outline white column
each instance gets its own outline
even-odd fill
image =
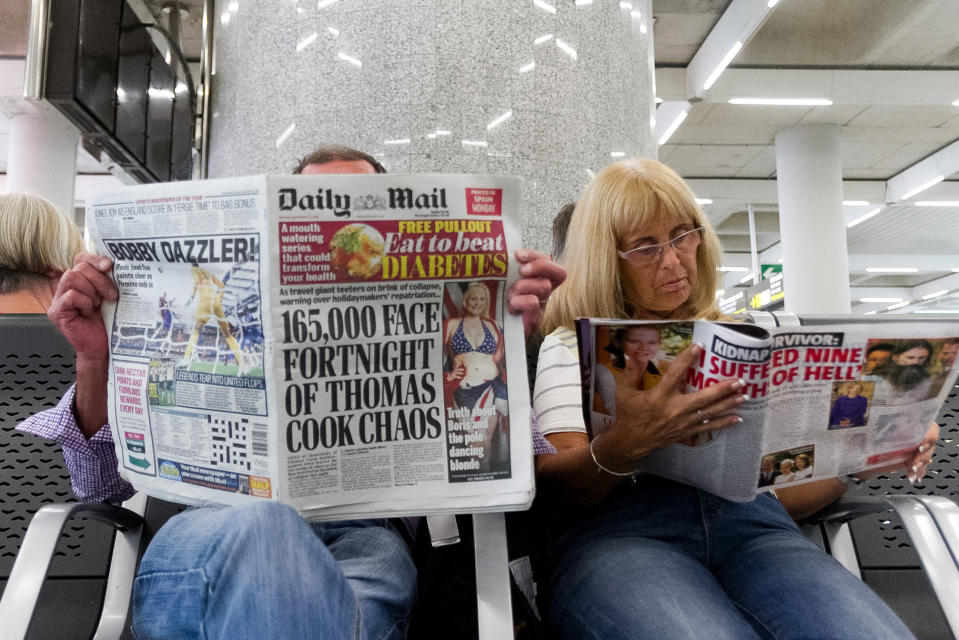
[[[29,193],[47,198],[73,218],[74,208],[74,189],[79,133],[75,127],[57,118],[38,113],[22,113],[14,116],[11,123],[7,162],[7,191]]]
[[[782,246],[785,304],[786,310],[806,314],[850,314],[850,297],[847,242],[842,209],[842,176],[839,143],[839,127],[835,125],[807,125],[780,131],[776,138],[777,178]]]
[[[214,75],[211,89],[209,177],[288,172],[298,159],[326,141],[345,144],[378,156],[390,172],[486,173],[519,175],[526,179],[522,207],[525,246],[550,252],[551,221],[561,206],[576,199],[590,176],[621,156],[657,157],[650,121],[654,113],[652,1],[576,3],[572,2],[408,0],[369,2],[323,0],[319,2],[216,2]]]

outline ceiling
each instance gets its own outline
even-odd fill
[[[843,207],[847,222],[883,205],[879,213],[847,230],[854,313],[885,312],[895,298],[913,303],[888,312],[905,313],[934,309],[959,309],[959,269],[959,207],[917,207],[915,201],[959,201],[959,165],[952,166],[953,143],[959,140],[959,96],[959,2],[944,0],[782,0],[769,9],[765,0],[653,0],[657,93],[665,101],[658,110],[657,134],[679,107],[688,111],[685,119],[660,149],[660,159],[686,177],[698,195],[713,201],[704,207],[719,232],[726,251],[726,265],[746,270],[727,274],[727,297],[751,270],[748,206],[753,204],[759,263],[774,263],[780,258],[775,139],[780,130],[802,124],[827,123],[839,125],[845,199],[869,203]],[[911,198],[899,199],[896,180],[933,162],[950,170],[943,181]],[[736,39],[744,44],[708,91],[688,85],[696,63],[713,70]],[[765,106],[729,104],[730,97],[829,98],[834,103],[826,106]],[[916,268],[909,274],[869,273],[867,267]],[[860,298],[887,298],[886,302],[862,303]],[[923,301],[922,296],[951,290]]]
[[[959,2],[952,0],[696,0],[653,0],[657,93],[664,101],[657,114],[657,138],[676,112],[686,111],[686,118],[660,149],[660,159],[684,176],[699,195],[713,202],[704,206],[726,247],[725,266],[748,270],[728,273],[726,291],[732,293],[751,266],[748,209],[752,204],[760,263],[774,263],[780,258],[776,173],[775,136],[780,130],[800,124],[829,123],[840,126],[844,197],[869,204],[843,206],[847,222],[881,206],[879,213],[847,230],[854,313],[885,312],[890,303],[860,303],[860,298],[896,298],[912,303],[889,313],[906,313],[934,308],[959,311],[959,207],[917,207],[915,200],[959,201],[959,105],[959,11]],[[25,52],[29,0],[4,0],[0,5],[0,61],[21,59]],[[189,60],[199,60],[202,0],[181,1],[183,50]],[[762,106],[729,104],[728,99],[737,96],[830,98],[829,106]],[[898,197],[932,165],[942,168],[944,181],[909,199]],[[702,77],[714,69],[735,39],[744,44],[708,90],[703,88]],[[0,108],[0,179],[5,172],[10,110]],[[101,164],[82,151],[78,155],[78,174],[104,174]],[[910,267],[918,270],[904,275],[867,273],[867,267]],[[148,0],[144,3],[156,14],[174,1]],[[944,290],[949,292],[922,302],[921,297]]]

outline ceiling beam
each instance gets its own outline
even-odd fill
[[[724,103],[736,97],[795,98],[826,98],[838,105],[879,105],[936,106],[950,105],[959,95],[959,70],[888,70],[733,68],[725,71],[710,91],[698,97],[703,101]],[[656,73],[657,95],[664,100],[686,100],[689,68],[657,68]]]
[[[768,6],[767,0],[732,0],[724,12],[689,63],[686,70],[686,90],[683,99],[693,102],[701,100],[738,52],[760,28],[772,11]]]

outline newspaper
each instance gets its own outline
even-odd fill
[[[524,339],[521,321],[507,312],[507,289],[518,276],[518,266],[509,258],[517,243],[520,179],[500,176],[448,175],[327,175],[321,176],[262,176],[135,186],[93,198],[87,212],[87,225],[97,251],[113,259],[119,302],[103,306],[110,341],[109,418],[121,474],[139,490],[179,502],[229,504],[256,499],[278,500],[315,519],[528,508],[533,493],[529,400],[524,358]]]
[[[736,409],[743,422],[730,428],[706,432],[653,453],[643,460],[640,469],[699,487],[729,500],[750,501],[759,492],[884,466],[909,459],[921,441],[959,375],[959,322],[916,322],[848,323],[823,326],[767,329],[748,324],[699,321],[665,322],[581,319],[578,326],[583,385],[583,408],[590,439],[608,430],[615,419],[615,392],[630,357],[642,367],[641,388],[648,389],[657,384],[676,356],[695,341],[705,347],[697,363],[682,374],[688,393],[730,378],[743,379],[748,400]]]

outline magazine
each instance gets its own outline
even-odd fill
[[[607,431],[615,419],[615,393],[629,361],[643,368],[639,387],[646,390],[657,384],[676,356],[694,342],[705,346],[696,364],[682,374],[688,393],[730,378],[743,380],[748,400],[736,409],[743,423],[725,429],[704,432],[646,456],[639,469],[698,487],[730,500],[751,501],[758,492],[861,471],[908,460],[940,410],[959,373],[959,321],[913,322],[896,321],[864,323],[852,317],[847,323],[768,329],[745,323],[696,321],[656,322],[584,318],[578,321],[584,416],[590,439]]]
[[[510,258],[518,240],[520,179],[500,176],[466,175],[325,175],[317,176],[261,176],[134,186],[93,198],[87,210],[87,226],[97,252],[112,258],[120,300],[103,308],[110,342],[109,417],[121,474],[139,491],[180,502],[228,504],[257,499],[278,500],[315,519],[338,519],[373,514],[398,515],[528,508],[533,495],[529,400],[523,359],[504,356],[524,351],[523,323],[507,312],[507,289],[518,277],[518,266]]]

